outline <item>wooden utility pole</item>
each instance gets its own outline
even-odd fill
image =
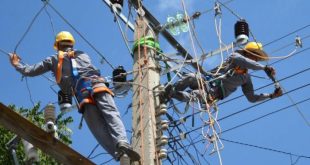
[[[158,63],[155,58],[157,54],[154,47],[154,43],[150,40],[157,41],[157,35],[153,31],[148,24],[147,20],[142,17],[138,16],[136,21],[135,30],[135,37],[134,62],[133,71],[134,69],[133,80],[133,102],[132,106],[133,112],[132,111],[133,119],[133,140],[132,144],[135,150],[140,153],[141,159],[141,163],[144,165],[161,165],[161,162],[159,154],[160,149],[157,144],[158,138],[156,137],[162,136],[158,132],[156,127],[156,123],[160,122],[157,113],[159,109],[160,105],[158,93],[158,88],[160,81],[160,76],[159,67]]]

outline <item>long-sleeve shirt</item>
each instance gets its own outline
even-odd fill
[[[223,98],[227,97],[228,96],[232,93],[240,86],[242,87],[242,90],[248,101],[252,102],[256,102],[264,100],[268,98],[269,98],[269,94],[265,93],[259,94],[255,94],[254,92],[253,85],[251,80],[251,76],[247,73],[243,74],[238,74],[236,73],[231,76],[228,76],[221,79],[222,80],[223,94]],[[242,69],[263,70],[264,70],[265,66],[255,61],[245,57],[238,53],[233,53],[227,60],[228,65],[224,68],[224,72],[234,68],[238,66]]]
[[[49,71],[52,71],[55,76],[57,72],[58,60],[58,54],[56,54],[46,58],[42,61],[33,65],[24,65],[20,63],[16,66],[15,65],[16,70],[22,74],[22,75],[27,76],[33,77],[36,76],[43,74]],[[77,68],[78,72],[81,77],[89,77],[95,75],[100,76],[100,72],[96,68],[96,67],[92,65],[90,58],[87,54],[81,51],[76,51],[74,52],[75,56],[75,59],[77,64]],[[62,92],[69,94],[72,93],[72,88],[73,90],[75,85],[74,83],[72,73],[72,68],[71,59],[67,56],[65,56],[63,60],[62,69],[62,75],[60,83],[58,84]]]

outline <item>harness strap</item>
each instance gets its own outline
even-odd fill
[[[56,75],[56,82],[59,84],[61,81],[62,75],[62,71],[63,61],[65,56],[65,52],[67,55],[67,56],[71,58],[74,57],[74,51],[70,51],[66,52],[59,50],[61,51],[58,51],[58,61]]]
[[[248,69],[244,68],[246,69],[241,69],[240,66],[236,66],[234,69],[234,73],[239,74],[247,74],[248,73]]]
[[[58,51],[58,62],[57,67],[56,78],[56,82],[59,84],[61,80],[62,74],[62,68],[64,56],[64,52],[62,51]]]
[[[114,96],[114,94],[110,89],[105,86],[96,86],[96,84],[100,83],[104,83],[104,79],[101,77],[97,76],[93,76],[89,78],[81,78],[78,72],[76,59],[72,58],[71,57],[72,73],[73,77],[76,85],[75,94],[77,97],[79,102],[79,106],[81,107],[85,104],[94,104],[95,106],[95,101],[93,97],[96,93],[104,92],[108,93],[113,96]]]
[[[108,93],[113,96],[114,96],[114,94],[111,89],[110,89],[107,87],[95,87],[97,88],[93,88],[93,93],[95,94],[100,92],[104,92]]]

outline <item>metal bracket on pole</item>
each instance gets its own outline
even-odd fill
[[[129,25],[128,26],[133,32],[134,30],[134,25],[129,21],[125,15],[120,12],[116,12],[116,13],[121,20],[125,23]],[[113,10],[112,7],[114,6],[112,6],[113,4],[109,1],[111,0],[103,0],[101,1],[105,2],[106,5],[112,10]]]

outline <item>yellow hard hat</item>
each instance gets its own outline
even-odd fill
[[[268,54],[263,51],[263,47],[262,43],[256,42],[250,42],[246,44],[244,48],[247,51],[249,51],[258,55],[255,57],[258,57],[260,61],[268,60]],[[256,55],[250,54],[254,56]]]
[[[75,40],[71,33],[67,31],[63,31],[59,32],[56,36],[56,38],[54,44],[54,49],[58,50],[58,43],[62,41],[68,41],[72,42],[73,46],[75,44]]]

